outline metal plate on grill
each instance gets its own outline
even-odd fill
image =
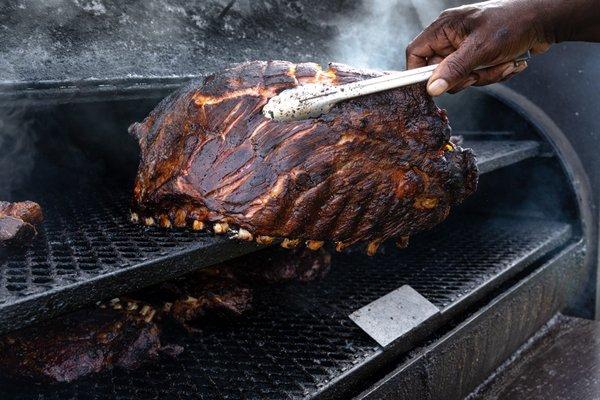
[[[128,220],[130,197],[129,187],[113,187],[97,184],[57,193],[44,193],[32,198],[43,206],[46,218],[34,243],[27,251],[14,251],[0,254],[0,332],[12,329],[65,312],[77,306],[118,295],[125,291],[141,287],[259,249],[258,245],[182,230],[166,230],[159,228],[147,228],[131,224]],[[464,147],[472,147],[478,155],[478,165],[499,166],[519,161],[527,154],[532,155],[531,148],[537,142],[521,141],[465,142]],[[500,157],[504,162],[493,162]]]
[[[186,350],[175,360],[165,359],[153,364],[148,364],[135,371],[113,370],[66,385],[47,387],[30,385],[25,388],[10,383],[0,384],[0,396],[3,400],[18,399],[119,399],[124,400],[144,398],[219,399],[277,399],[304,398],[338,390],[372,372],[387,353],[348,318],[348,314],[404,285],[409,285],[442,311],[451,310],[446,318],[454,318],[482,296],[481,287],[489,295],[491,288],[506,282],[508,272],[517,273],[566,242],[570,236],[570,225],[536,219],[484,218],[464,216],[454,218],[434,231],[415,237],[410,247],[404,250],[390,248],[373,258],[360,253],[333,255],[331,273],[320,282],[271,286],[255,292],[254,313],[225,325],[206,325],[200,335],[180,334],[165,338],[164,342],[182,345]],[[460,301],[462,308],[452,307]]]
[[[440,313],[439,309],[407,284],[372,302],[349,315],[350,319],[355,323],[381,346],[386,347],[403,336],[412,333],[429,320]]]

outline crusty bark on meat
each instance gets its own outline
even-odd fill
[[[476,190],[477,170],[473,153],[450,143],[450,129],[445,113],[436,107],[423,85],[416,85],[354,99],[338,104],[327,114],[315,119],[290,122],[277,122],[263,117],[261,110],[268,100],[282,90],[313,82],[337,85],[380,75],[378,71],[363,71],[336,64],[325,71],[313,63],[296,64],[282,61],[256,61],[235,66],[184,87],[161,102],[143,122],[131,125],[130,131],[139,141],[141,159],[134,190],[132,219],[150,225],[155,224],[167,227],[211,228],[218,233],[241,228],[237,237],[267,242],[273,237],[287,238],[284,247],[293,247],[301,243],[336,242],[339,250],[358,242],[369,242],[369,253],[375,253],[378,243],[389,238],[403,238],[433,226],[446,218],[451,208]]]
[[[0,216],[0,245],[6,245],[15,246],[24,245],[30,243],[37,233],[34,226],[18,218],[10,216]]]
[[[11,202],[0,201],[0,216],[11,216],[22,220],[30,224],[35,225],[40,224],[43,220],[43,214],[40,205],[31,201],[15,202],[11,203]]]
[[[115,366],[130,369],[135,368],[147,360],[156,358],[161,348],[158,326],[153,321],[156,311],[146,304],[133,300],[128,302],[113,302],[102,306],[78,311],[50,321],[16,331],[0,338],[0,370],[4,376],[20,380],[31,380],[41,382],[68,382]]]
[[[11,202],[0,201],[0,245],[20,246],[28,244],[33,240],[37,233],[34,225],[40,224],[43,220],[43,216],[41,208],[37,203],[29,201],[11,203]]]

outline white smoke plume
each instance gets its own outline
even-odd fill
[[[345,15],[336,22],[339,32],[332,44],[332,51],[336,61],[346,63],[354,66],[383,69],[403,69],[405,65],[405,49],[409,42],[444,9],[443,0],[364,0],[359,8],[350,15]]]

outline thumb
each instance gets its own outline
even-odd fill
[[[470,73],[480,64],[480,57],[477,56],[477,52],[475,46],[471,46],[464,42],[459,48],[444,59],[434,71],[428,83],[427,87],[428,91],[431,96],[438,96],[449,90],[469,77]]]

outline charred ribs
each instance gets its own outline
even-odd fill
[[[132,220],[151,225],[204,228],[208,222],[216,233],[223,233],[232,228],[239,229],[238,238],[269,243],[273,237],[285,238],[283,247],[292,247],[305,240],[309,248],[317,248],[326,240],[336,242],[338,250],[362,241],[370,242],[367,250],[373,254],[381,241],[395,237],[404,243],[409,235],[433,226],[446,218],[451,208],[476,190],[478,174],[473,153],[450,143],[450,129],[445,113],[436,107],[423,85],[416,85],[351,100],[337,105],[327,114],[315,119],[290,122],[278,122],[265,118],[260,111],[268,99],[284,89],[315,82],[337,85],[381,75],[380,72],[355,70],[343,65],[332,64],[329,70],[323,72],[318,65],[272,61],[245,63],[209,76],[202,82],[191,83],[162,101],[143,122],[133,124],[129,130],[139,141],[141,160],[134,189]]]
[[[154,297],[162,298],[162,310],[165,318],[172,321],[189,332],[201,332],[203,327],[211,321],[226,320],[241,316],[252,308],[252,292],[250,288],[238,279],[233,269],[223,265],[219,265],[190,274],[178,281],[166,283],[150,290],[150,295],[155,292]]]
[[[161,354],[176,356],[184,349],[180,345],[162,345],[161,339],[165,324],[172,323],[190,333],[199,333],[207,325],[240,317],[252,309],[253,292],[264,285],[294,281],[307,282],[323,277],[330,268],[331,257],[324,249],[315,252],[298,249],[290,252],[279,249],[267,249],[262,252],[262,257],[241,258],[190,274],[182,278],[154,286],[121,298],[116,298],[97,307],[82,310],[42,323],[0,336],[0,374],[13,380],[43,382],[67,382],[112,368],[134,369]]]
[[[4,376],[19,380],[31,380],[41,382],[67,382],[116,366],[129,369],[135,368],[149,359],[157,357],[161,346],[159,338],[159,329],[152,319],[155,312],[151,307],[132,300],[124,305],[116,302],[97,308],[81,310],[48,322],[14,332],[0,338],[0,370]]]
[[[304,249],[295,249],[291,251],[282,251],[282,249],[268,249],[255,257],[249,258],[244,257],[229,261],[188,275],[180,280],[162,284],[136,295],[150,302],[162,310],[162,316],[173,321],[189,332],[200,332],[204,326],[212,321],[234,319],[252,310],[253,294],[254,290],[268,284],[291,282],[307,283],[324,277],[330,269],[331,255],[323,249],[312,251]]]

